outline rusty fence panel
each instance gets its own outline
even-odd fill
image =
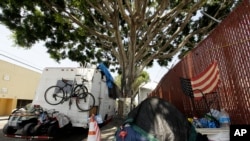
[[[230,115],[232,124],[250,124],[250,52],[250,0],[244,0],[233,12],[214,29],[209,36],[200,43],[173,68],[162,78],[157,87],[151,94],[150,96],[157,96],[163,98],[173,104],[188,117],[193,116],[194,110],[190,98],[183,94],[180,83],[180,77],[189,78],[195,76],[204,70],[209,64],[215,60],[217,61],[220,75],[220,82],[216,91],[218,95],[218,104],[221,108],[225,108]],[[205,112],[205,105],[194,105],[199,107],[201,111]]]

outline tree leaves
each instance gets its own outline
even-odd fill
[[[31,0],[0,0],[0,22],[5,25],[14,32],[15,41],[19,46],[27,48],[31,47],[37,42],[44,41],[47,48],[52,58],[58,61],[64,58],[68,58],[74,61],[96,63],[102,61],[111,66],[115,66],[114,70],[116,70],[122,73],[123,84],[128,86],[125,93],[131,95],[130,89],[132,84],[145,67],[152,66],[154,59],[162,66],[168,65],[168,63],[174,55],[181,51],[180,57],[196,46],[196,44],[209,34],[210,32],[218,23],[203,15],[197,13],[201,10],[206,13],[217,19],[221,20],[241,1],[229,0],[216,1],[206,0],[193,1],[191,0],[140,0],[133,1],[121,0]]]

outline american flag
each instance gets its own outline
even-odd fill
[[[202,93],[204,94],[213,92],[217,86],[219,82],[219,72],[218,65],[216,61],[215,61],[207,67],[204,71],[200,73],[196,76],[192,78],[191,79],[191,84],[193,92],[193,95],[195,99],[198,99],[202,97]]]

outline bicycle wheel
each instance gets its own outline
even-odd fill
[[[57,86],[52,86],[48,88],[45,92],[45,93],[44,97],[46,102],[51,105],[57,105],[63,102],[64,101],[65,93],[61,87]]]
[[[77,96],[76,101],[76,105],[79,110],[84,111],[88,111],[92,109],[95,105],[95,99],[93,95],[91,93],[87,92],[86,93],[82,93]]]
[[[88,90],[86,86],[82,85],[77,85],[74,89],[74,94],[78,95],[84,93],[88,92]]]

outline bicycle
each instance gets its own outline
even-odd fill
[[[45,92],[44,97],[46,102],[51,105],[56,105],[64,103],[66,101],[70,100],[69,103],[69,107],[71,108],[72,103],[71,99],[74,98],[76,98],[76,104],[77,108],[81,111],[88,111],[92,109],[94,107],[95,103],[95,99],[93,95],[94,94],[89,93],[87,87],[83,83],[89,81],[81,77],[82,81],[82,84],[77,84],[76,81],[75,77],[72,84],[69,82],[73,80],[69,80],[62,78],[63,86],[56,85],[52,86],[49,87]],[[87,105],[86,106],[87,99],[89,104]],[[70,87],[70,92],[68,92],[68,91]]]

